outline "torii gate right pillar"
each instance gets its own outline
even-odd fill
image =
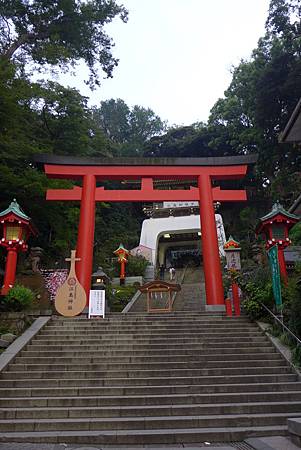
[[[224,309],[224,295],[221,270],[217,235],[213,202],[213,196],[212,191],[211,178],[209,174],[203,174],[198,177],[198,182],[200,201],[200,213],[202,237],[202,246],[205,282],[206,296],[206,305],[207,310]]]

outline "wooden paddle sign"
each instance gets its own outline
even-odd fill
[[[70,271],[66,280],[58,289],[55,298],[55,307],[58,313],[66,317],[72,317],[77,315],[82,312],[86,305],[86,295],[85,291],[83,287],[79,282],[76,275],[75,268],[75,262],[81,259],[75,257],[76,251],[72,249],[70,258],[66,258],[66,261],[71,261]]]

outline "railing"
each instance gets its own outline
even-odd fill
[[[273,318],[277,323],[279,323],[284,333],[284,330],[296,341],[297,345],[297,346],[301,346],[301,341],[283,322],[283,317],[282,312],[279,319],[267,306],[260,302],[258,302]]]

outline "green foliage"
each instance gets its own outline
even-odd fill
[[[33,305],[34,299],[34,293],[30,289],[25,287],[21,285],[16,285],[10,289],[7,295],[1,299],[0,307],[2,311],[17,311],[15,312],[22,311],[28,309]]]
[[[143,256],[137,256],[129,255],[128,257],[128,261],[126,265],[126,275],[129,276],[144,276],[146,267],[150,264],[149,263]],[[118,263],[117,258],[114,262],[114,276],[119,276],[120,272],[120,263]]]
[[[300,21],[296,12],[298,2],[286,0],[271,0],[265,35],[260,40],[249,61],[243,61],[234,69],[231,83],[225,94],[225,98],[219,99],[212,109],[209,124],[223,128],[224,132],[218,138],[220,144],[225,139],[227,144],[231,144],[234,154],[259,153],[255,183],[257,193],[262,199],[262,193],[272,193],[274,199],[278,198],[285,203],[291,201],[292,196],[300,191],[300,181],[296,184],[296,177],[290,175],[300,172],[300,159],[293,145],[286,145],[284,150],[283,144],[279,144],[278,139],[279,132],[284,129],[289,117],[301,95],[301,56]]]
[[[262,303],[272,310],[274,303],[271,278],[269,270],[262,267],[251,270],[250,272],[242,272],[238,278],[238,282],[243,292],[245,298],[243,302],[243,307],[253,320],[258,320],[266,315],[264,308],[259,304]]]
[[[104,131],[106,135],[113,143],[113,151],[116,156],[141,156],[144,143],[148,141],[152,136],[161,134],[166,128],[166,123],[161,120],[150,108],[146,108],[136,105],[130,109],[122,99],[111,100],[102,101],[100,107],[93,109],[93,118],[100,128]]]
[[[110,286],[106,288],[106,294],[108,301],[109,307],[112,312],[121,312],[127,304],[132,298],[135,293],[136,293],[137,289],[135,286]]]
[[[144,276],[146,267],[150,264],[149,263],[143,256],[135,256],[129,255],[128,260],[127,266],[126,268],[128,277],[129,276]]]
[[[301,367],[301,346],[299,345],[295,347],[292,352],[292,360],[293,364],[297,366],[297,367]]]
[[[125,22],[127,17],[127,12],[123,6],[119,6],[114,0],[89,0],[82,2],[72,0],[54,1],[0,0],[0,54],[4,60],[20,61],[24,63],[35,64],[35,68],[39,69],[48,65],[67,71],[81,60],[85,61],[90,71],[89,85],[99,84],[99,77],[97,69],[98,64],[108,77],[112,76],[113,69],[117,64],[117,60],[112,56],[111,49],[113,45],[111,38],[104,32],[104,26],[118,16]]]
[[[291,229],[289,235],[293,245],[301,245],[301,223],[299,222]]]
[[[298,281],[300,281],[295,279],[289,281],[287,299],[286,315],[288,322],[288,326],[293,333],[296,334],[301,340],[301,287]]]
[[[260,304],[256,301],[251,298],[248,298],[243,301],[243,307],[245,311],[251,319],[252,320],[257,320],[264,316],[264,310]]]

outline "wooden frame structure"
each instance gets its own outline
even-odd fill
[[[147,283],[139,288],[142,293],[146,293],[147,297],[147,313],[168,313],[172,312],[173,302],[174,304],[174,298],[173,294],[181,290],[181,286],[178,284],[170,283],[159,280],[155,280]],[[157,299],[157,295],[161,296],[162,299],[162,293],[167,294],[167,301],[164,308],[160,308],[156,307],[152,307],[153,293]]]

